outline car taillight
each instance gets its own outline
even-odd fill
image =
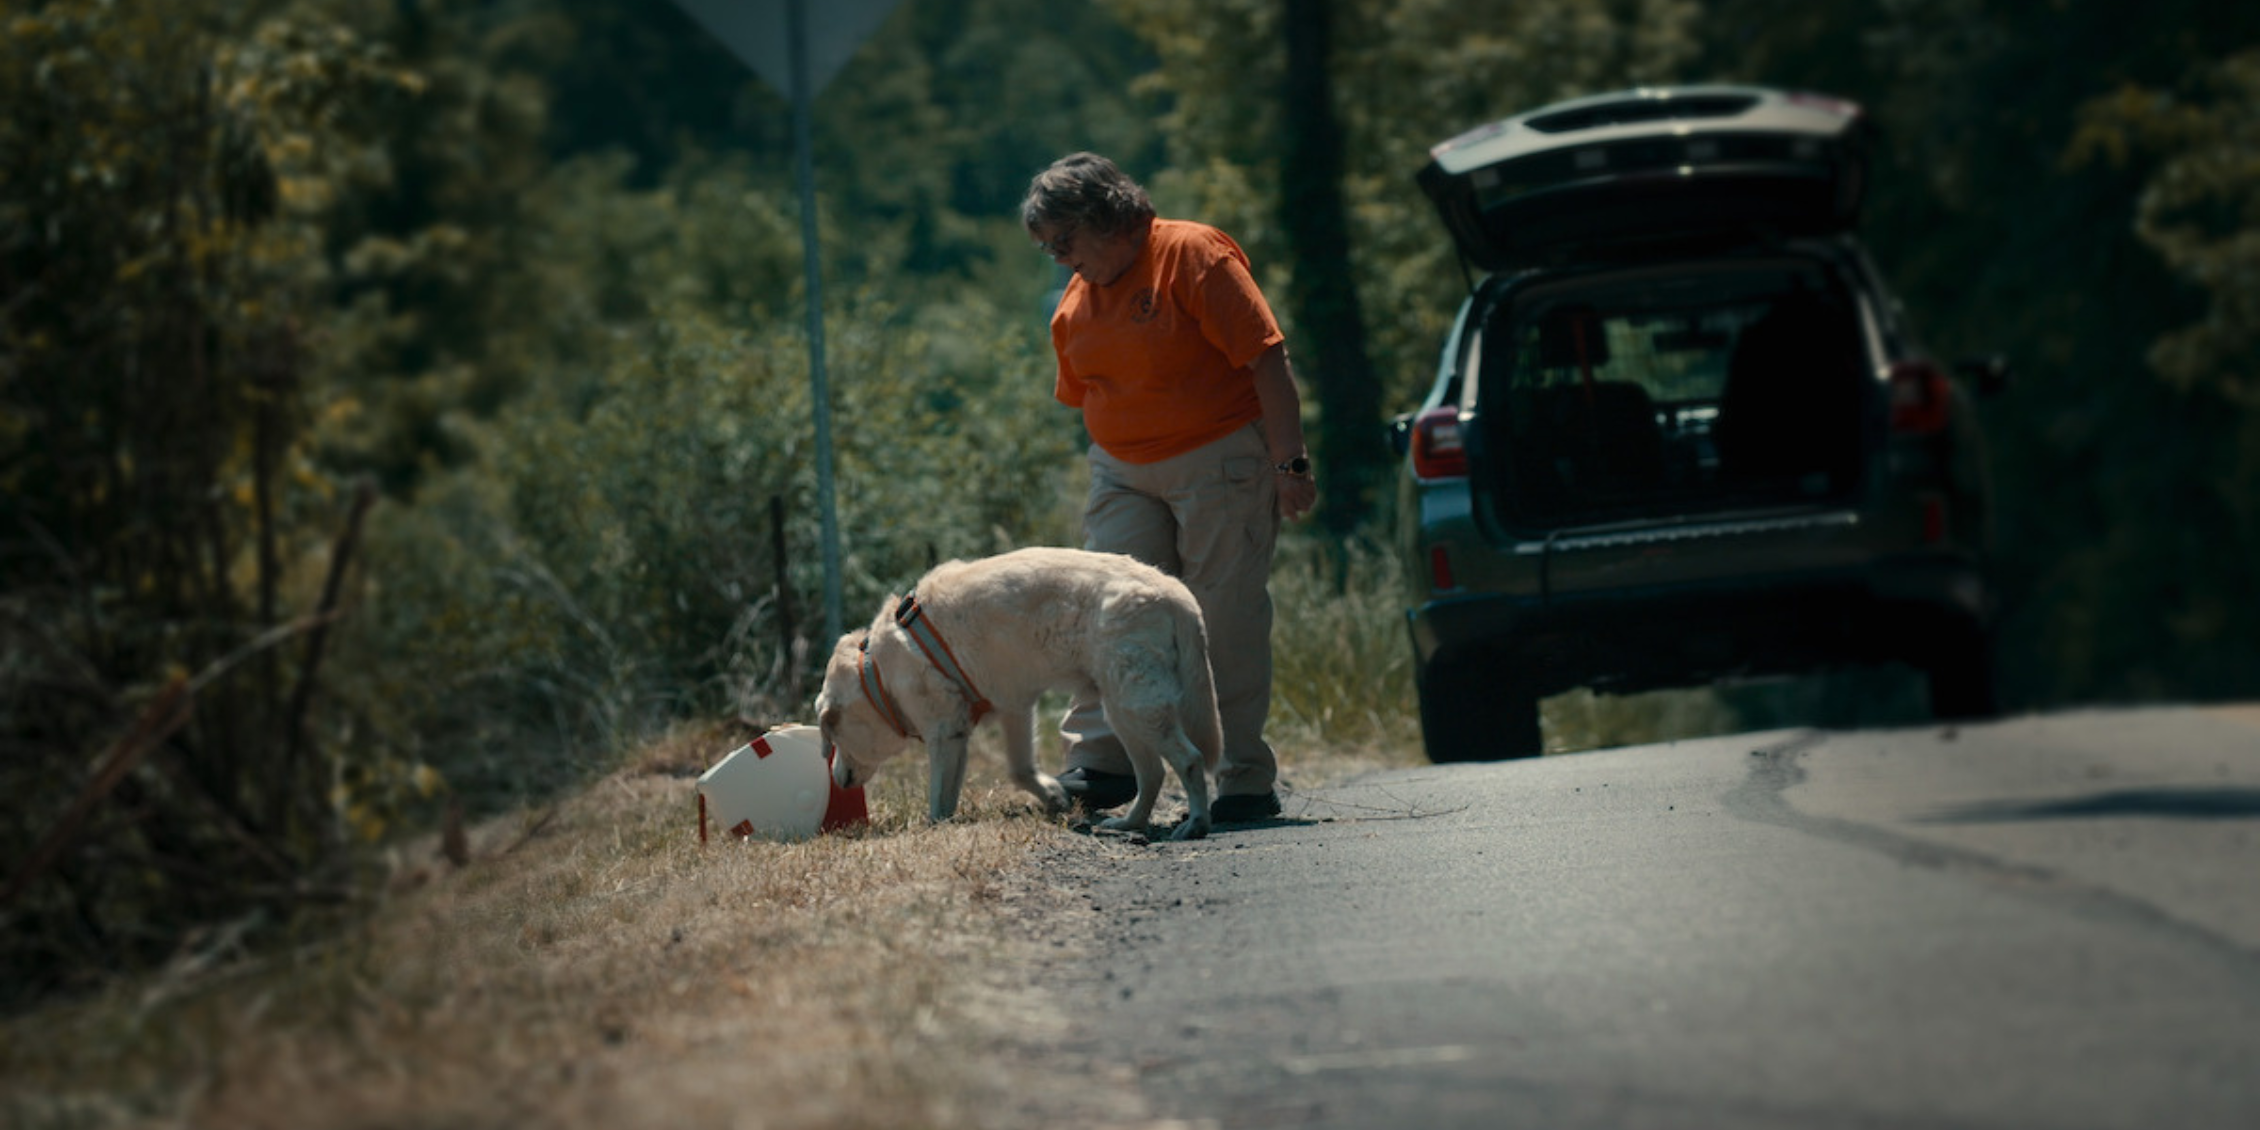
[[[1950,392],[1946,377],[1936,366],[1927,361],[1896,362],[1890,369],[1891,425],[1895,432],[1914,434],[1928,434],[1942,431],[1948,423]]]
[[[1414,421],[1411,448],[1413,474],[1422,479],[1437,479],[1463,477],[1469,472],[1459,408],[1447,405],[1425,411]]]
[[[1438,592],[1449,592],[1458,589],[1447,546],[1437,545],[1430,548],[1431,579],[1433,589]]]

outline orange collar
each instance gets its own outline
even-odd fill
[[[886,690],[876,660],[869,654],[868,636],[860,647],[859,666],[859,678],[866,696],[878,709],[882,717],[898,735],[907,739],[915,735],[904,720],[899,707]]]
[[[971,706],[971,723],[976,724],[992,709],[992,704],[978,690],[913,593],[901,599],[894,618],[926,656],[930,663],[955,685]]]

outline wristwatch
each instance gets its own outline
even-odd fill
[[[1288,461],[1276,464],[1274,468],[1277,473],[1287,475],[1301,477],[1308,477],[1311,471],[1311,463],[1307,455],[1299,454]]]

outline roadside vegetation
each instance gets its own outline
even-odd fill
[[[668,1047],[783,1055],[769,1025],[845,1025],[804,1042],[841,1079],[884,1089],[897,1008],[974,1023],[946,974],[909,951],[988,944],[1023,862],[1071,834],[983,792],[962,824],[924,829],[913,792],[882,792],[871,832],[796,846],[689,847],[685,776],[751,730],[805,718],[825,635],[798,211],[786,104],[671,5],[612,0],[380,4],[354,0],[0,0],[0,791],[1,1116],[11,1124],[97,1126],[186,1116],[245,1125],[331,1094],[351,1101],[335,1123],[466,1122],[641,1099]],[[1412,408],[1464,280],[1410,178],[1435,140],[1547,100],[1645,82],[1729,78],[1819,89],[1864,101],[1885,126],[1865,236],[1942,356],[2006,350],[2020,380],[1989,407],[2013,702],[2222,697],[2260,686],[2260,409],[2249,276],[2255,266],[2260,8],[2196,3],[2038,7],[1999,0],[1558,0],[1506,3],[906,0],[817,101],[819,219],[848,624],[940,559],[1077,540],[1081,435],[1052,400],[1045,303],[1060,280],[1012,219],[1029,174],[1065,151],[1102,149],[1153,185],[1162,212],[1217,221],[1246,245],[1298,346],[1326,508],[1281,557],[1275,738],[1295,788],[1411,759],[1418,743],[1377,417]],[[1800,721],[1891,717],[1903,693],[1890,681],[1548,702],[1548,746],[1565,750]],[[1279,92],[1311,71],[1308,20],[1329,20],[1333,156],[1295,147],[1317,127]],[[814,990],[760,979],[750,951],[805,959],[833,948]],[[913,1083],[890,1125],[972,1122]],[[1343,246],[1322,255],[1312,211],[1340,219]],[[449,825],[469,829],[456,862],[435,861]],[[855,1124],[819,1105],[779,1124]]]
[[[903,774],[873,793],[871,828],[794,844],[698,840],[691,778],[675,774],[743,736],[712,729],[679,733],[579,791],[469,828],[451,864],[434,836],[402,841],[373,911],[355,926],[283,949],[245,950],[240,932],[189,938],[174,961],[79,1000],[0,1021],[0,1122],[23,1130],[170,1125],[292,1128],[474,1125],[960,1127],[1029,1125],[1007,1088],[1043,1082],[1011,1075],[1008,1043],[1058,1025],[1057,1007],[1011,981],[1011,965],[1043,942],[1016,928],[1017,917],[1058,913],[1059,893],[1029,878],[1032,863],[1070,834],[1039,818],[995,772],[972,782],[960,821],[924,826],[921,774]]]
[[[1005,776],[995,728],[977,730],[965,800],[952,823],[926,823],[924,759],[913,749],[869,787],[870,825],[793,844],[698,835],[694,777],[754,732],[734,724],[685,724],[621,752],[587,784],[460,829],[398,838],[385,851],[367,915],[288,947],[256,946],[242,924],[190,934],[164,965],[86,996],[0,1018],[0,1123],[25,1129],[183,1125],[260,1128],[488,1125],[524,1121],[589,1130],[620,1125],[1000,1128],[1139,1115],[1139,1101],[1115,1064],[1091,1066],[1078,1086],[1063,1089],[1044,1041],[1067,1021],[1061,1005],[1026,982],[1028,962],[1073,956],[1082,904],[1046,867],[1065,856],[1152,850],[1046,818]],[[1325,687],[1356,740],[1332,745],[1328,718],[1296,714],[1277,730],[1289,794],[1411,761],[1417,738],[1386,732],[1402,722],[1390,679],[1364,679],[1351,651],[1300,667]],[[1372,600],[1289,605],[1325,611],[1283,618],[1282,638],[1320,652],[1386,628],[1396,611]],[[1156,818],[1181,817],[1182,797],[1172,788]]]

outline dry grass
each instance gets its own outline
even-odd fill
[[[697,840],[694,781],[670,773],[715,757],[738,739],[712,731],[679,735],[554,809],[516,815],[470,830],[471,864],[458,869],[440,859],[436,840],[411,847],[384,909],[353,935],[292,954],[202,971],[187,968],[0,1025],[0,1122],[10,1126],[447,1127],[529,1122],[550,1126],[946,1127],[1016,1125],[1012,1047],[1040,1041],[1062,1022],[1055,1005],[1010,982],[1010,970],[1037,942],[1020,925],[1072,913],[1039,866],[1050,852],[1109,850],[1046,819],[1000,779],[993,750],[981,757],[958,822],[925,825],[922,770],[912,759],[873,786],[871,828],[797,844]]]
[[[747,735],[714,726],[684,729],[636,752],[622,769],[563,801],[474,826],[455,846],[468,865],[448,863],[439,833],[398,849],[384,905],[360,928],[291,953],[250,958],[224,948],[99,996],[0,1021],[0,1124],[12,1127],[480,1127],[527,1122],[554,1127],[992,1127],[1139,1123],[1141,1105],[1126,1073],[1086,1072],[1065,1092],[1027,1057],[1064,1028],[1062,1006],[1027,987],[1018,968],[1039,951],[1071,954],[1081,901],[1047,879],[1047,859],[1141,849],[1076,833],[1003,781],[999,735],[979,730],[959,820],[926,825],[923,758],[913,749],[870,788],[871,826],[795,844],[696,838],[695,775]],[[1326,749],[1292,731],[1281,744],[1288,792],[1407,762],[1411,750],[1377,741]],[[1172,819],[1173,789],[1156,819]]]

